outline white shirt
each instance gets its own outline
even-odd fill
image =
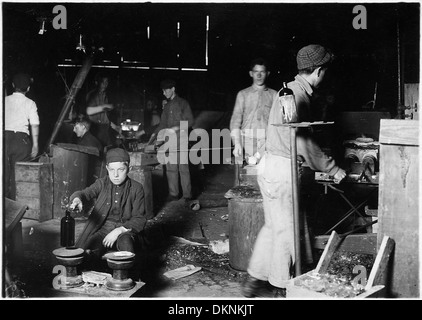
[[[29,125],[39,125],[40,123],[36,103],[32,100],[28,98],[22,93],[18,92],[14,92],[13,94],[6,97],[5,100],[5,130],[8,130],[18,132],[23,132],[29,135]]]

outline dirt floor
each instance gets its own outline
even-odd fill
[[[201,206],[200,210],[194,211],[180,202],[165,203],[163,199],[167,197],[165,176],[162,169],[158,167],[153,173],[154,218],[148,221],[143,240],[143,249],[137,255],[137,263],[128,276],[139,284],[139,288],[130,294],[130,298],[243,298],[240,292],[240,285],[246,275],[245,270],[236,270],[230,266],[229,243],[228,200],[224,196],[234,185],[234,169],[232,165],[211,165],[202,170],[193,172],[194,189]],[[7,270],[12,279],[13,286],[8,289],[8,297],[37,298],[89,298],[93,296],[53,288],[53,282],[58,273],[54,268],[58,262],[52,251],[60,247],[60,219],[53,219],[41,223],[34,220],[22,219],[24,256],[19,260],[6,259]],[[163,273],[189,265],[201,270],[176,280],[166,278]],[[86,218],[80,216],[76,221],[76,238],[81,231]],[[112,270],[104,262],[95,270],[112,274]],[[314,260],[314,264],[306,265],[304,272],[311,270],[318,260]],[[101,297],[101,292],[97,297]]]
[[[143,249],[139,256],[137,271],[129,273],[132,279],[142,284],[141,288],[134,293],[131,297],[240,297],[240,284],[245,275],[244,271],[231,268],[228,251],[228,213],[227,200],[223,195],[233,186],[234,172],[232,165],[222,165],[217,168],[211,166],[203,170],[194,172],[194,187],[201,206],[200,210],[194,211],[180,202],[163,203],[167,195],[159,190],[165,190],[165,177],[160,167],[153,171],[154,207],[155,217],[148,221],[143,240]],[[52,251],[60,247],[60,219],[53,219],[41,223],[35,220],[23,219],[23,234],[24,256],[19,260],[10,259],[7,263],[7,268],[15,286],[11,292],[15,297],[38,298],[70,297],[68,293],[52,289],[52,282],[57,274],[53,270],[58,263]],[[163,276],[164,272],[185,266],[193,265],[202,269],[189,276],[175,280],[170,280]],[[76,238],[81,231],[86,218],[79,216],[76,220]],[[104,263],[98,267],[97,271],[113,273]],[[220,246],[215,250],[211,244]]]

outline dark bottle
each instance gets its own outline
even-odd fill
[[[283,86],[281,90],[279,92],[279,101],[281,109],[283,121],[283,123],[293,123],[298,121],[297,116],[297,109],[296,107],[294,95],[292,90],[287,87],[286,82],[283,82]]]
[[[61,246],[66,248],[73,247],[75,244],[75,221],[73,217],[71,216],[70,212],[67,208],[65,212],[65,216],[61,219]]]

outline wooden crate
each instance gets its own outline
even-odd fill
[[[380,130],[380,166],[378,215],[379,219],[378,236],[378,245],[382,240],[381,234],[387,234],[395,239],[395,252],[392,264],[392,271],[389,292],[389,296],[400,298],[419,298],[421,293],[420,284],[420,252],[420,229],[421,215],[419,202],[421,181],[420,177],[419,120],[404,120],[393,119],[381,121]]]
[[[345,238],[341,238],[335,231],[333,231],[323,252],[316,268],[304,274],[289,280],[286,286],[286,298],[319,299],[335,299],[335,298],[319,292],[313,291],[305,287],[300,285],[305,279],[310,277],[314,274],[324,274],[328,268],[329,264],[334,253],[338,249]],[[383,240],[377,254],[370,274],[367,281],[364,292],[352,299],[375,298],[380,298],[385,297],[387,282],[387,271],[391,254],[392,254],[394,246],[394,241],[386,235]]]
[[[28,206],[28,209],[23,218],[33,219],[41,222],[52,219],[53,215],[53,167],[51,163],[29,162],[17,162],[15,168],[16,194],[16,201],[24,204]]]

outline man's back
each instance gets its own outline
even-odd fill
[[[29,129],[28,127],[29,123],[35,125],[39,125],[39,119],[36,105],[34,101],[26,97],[23,93],[16,92],[5,98],[5,130],[18,131],[23,132],[29,134]]]

